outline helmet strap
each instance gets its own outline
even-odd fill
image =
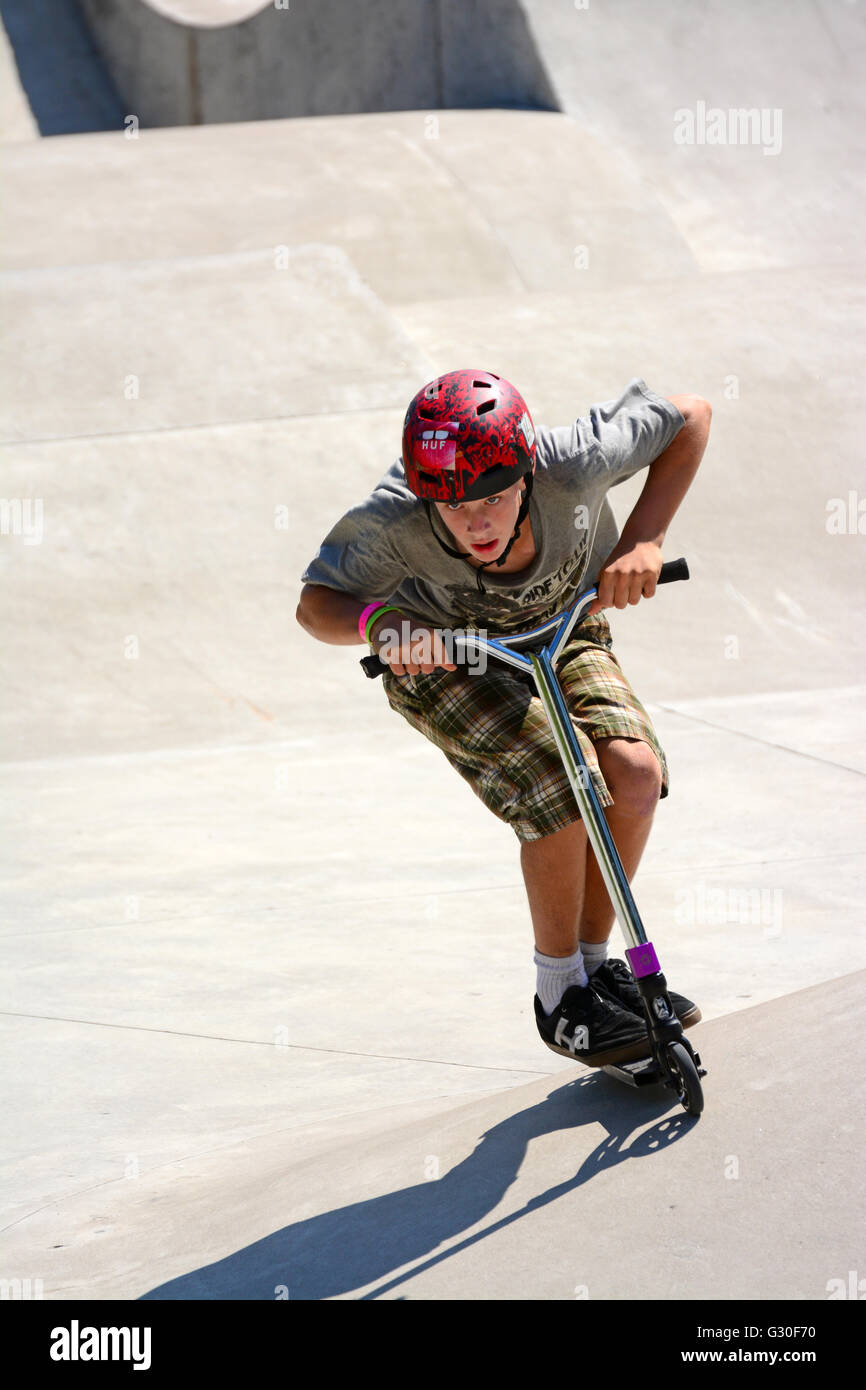
[[[434,526],[431,511],[432,503],[428,500],[423,498],[423,503],[430,528],[435,538],[440,545],[442,549],[455,558],[466,559],[466,557],[463,553],[453,549],[446,544],[437,533]]]

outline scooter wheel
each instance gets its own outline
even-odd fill
[[[699,1116],[703,1109],[704,1099],[701,1084],[697,1069],[690,1053],[682,1043],[674,1042],[667,1046],[667,1059],[676,1076],[679,1100],[688,1114]]]

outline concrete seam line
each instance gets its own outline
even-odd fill
[[[720,732],[748,739],[768,747],[793,754],[861,777],[866,776],[866,772],[805,751],[788,745],[780,744],[742,730],[733,729],[696,715],[684,713],[683,711],[667,705],[662,702],[656,702],[659,708],[678,715],[682,718],[703,724]]]
[[[275,1044],[264,1039],[236,1038],[137,1025],[55,1016],[33,1015],[0,1010],[0,1017],[21,1018],[37,1021],[54,1021],[89,1027],[102,1027],[126,1031],[144,1032],[162,1035],[271,1048],[278,1046],[286,1050],[302,1050],[339,1056],[414,1063],[420,1065],[435,1065],[462,1069],[491,1071],[508,1075],[550,1076],[556,1074],[546,1071],[514,1067],[499,1067],[482,1064],[473,1064],[443,1059],[387,1054],[375,1054],[301,1044]]]

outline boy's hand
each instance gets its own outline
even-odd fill
[[[417,623],[412,623],[393,613],[384,615],[380,624],[374,624],[371,636],[380,660],[389,665],[396,675],[430,674],[439,667],[449,670],[457,670],[457,666],[451,659],[438,631]],[[388,618],[398,620],[389,626]]]
[[[663,562],[662,550],[652,542],[643,542],[633,546],[623,554],[614,549],[603,565],[596,581],[598,595],[588,610],[588,616],[608,607],[625,608],[627,604],[635,604],[643,597],[653,597]]]

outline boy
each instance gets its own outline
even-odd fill
[[[297,619],[312,636],[329,643],[367,642],[390,667],[382,676],[390,706],[436,745],[492,812],[515,829],[536,944],[537,991],[534,1005],[539,1035],[550,1049],[596,1067],[651,1055],[641,1000],[625,962],[606,958],[614,914],[540,701],[522,672],[493,663],[482,671],[457,666],[447,645],[447,629],[486,630],[492,635],[530,630],[571,604],[579,593],[596,583],[599,597],[571,634],[557,665],[559,681],[626,874],[631,880],[647,840],[657,800],[668,795],[667,763],[649,718],[619,668],[602,608],[636,603],[655,594],[665,531],[687,490],[705,448],[711,415],[709,403],[695,396],[660,397],[635,378],[617,400],[594,406],[571,426],[536,431],[522,396],[510,383],[488,371],[459,370],[442,375],[417,392],[404,419],[402,453],[368,498],[338,521],[303,574]],[[648,480],[619,537],[605,492],[647,465]],[[698,1006],[668,990],[684,1028],[701,1019]]]

